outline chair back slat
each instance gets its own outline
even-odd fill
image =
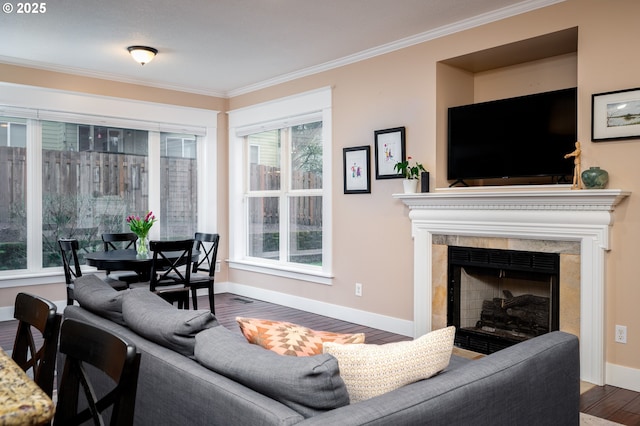
[[[198,262],[193,264],[193,272],[206,272],[211,276],[215,276],[215,271],[220,235],[216,234],[196,232],[194,239],[194,249],[200,251],[201,256]]]
[[[215,314],[214,297],[214,283],[216,268],[217,256],[220,238],[219,234],[196,232],[194,239],[194,250],[200,251],[200,257],[198,262],[194,262],[192,270],[193,274],[190,281],[190,285],[194,309],[198,309],[197,296],[197,290],[201,288],[207,289],[210,308],[211,312]],[[198,274],[198,272],[205,272],[207,275]]]
[[[49,301],[38,296],[26,293],[19,293],[16,297],[14,308],[14,318],[19,321],[12,353],[12,358],[25,372],[32,371],[34,380],[48,396],[52,397],[55,372],[55,361],[57,352],[58,334],[60,329],[61,315],[57,313],[57,306]],[[41,339],[34,338],[33,329],[37,329],[40,333]],[[41,347],[36,344],[36,340],[41,341]]]
[[[177,301],[179,307],[188,308],[188,289],[190,280],[192,265],[192,255],[194,243],[193,239],[186,240],[166,241],[150,241],[150,249],[153,253],[150,283],[150,290],[157,293],[170,302]],[[170,293],[161,287],[172,286]],[[167,252],[172,252],[170,256]]]
[[[60,353],[66,356],[58,393],[58,401],[53,425],[79,425],[93,418],[94,425],[105,424],[103,414],[107,408],[112,407],[109,425],[133,425],[135,404],[140,361],[140,356],[134,344],[102,328],[67,318],[62,325],[60,335]],[[86,364],[91,365],[104,373],[112,380],[114,385],[109,391],[102,394],[97,393],[85,368]],[[86,401],[87,408],[79,410],[78,405],[81,389],[83,393],[82,401]]]
[[[136,243],[138,239],[137,235],[131,231],[126,233],[103,233],[102,238],[105,251],[111,250],[122,249],[136,249]],[[121,243],[119,245],[116,243]]]
[[[67,304],[72,306],[74,298],[73,296],[74,280],[82,275],[79,261],[77,253],[79,246],[78,239],[59,239],[58,244],[60,248],[67,288]]]

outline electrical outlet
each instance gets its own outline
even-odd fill
[[[616,325],[615,328],[615,340],[616,342],[626,344],[627,342],[627,327],[622,325]]]
[[[362,284],[360,283],[356,283],[355,286],[355,295],[358,296],[362,296]]]
[[[221,268],[221,261],[217,260],[219,261],[216,261],[215,271],[216,273],[220,272]]]

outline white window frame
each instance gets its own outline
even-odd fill
[[[316,90],[247,107],[229,112],[229,209],[230,235],[235,236],[229,240],[229,268],[239,269],[324,284],[332,284],[332,246],[331,242],[332,228],[332,178],[331,160],[332,156],[332,96],[330,87]],[[246,166],[248,162],[247,144],[244,139],[246,135],[277,128],[288,127],[309,121],[309,117],[320,117],[323,123],[322,131],[323,139],[323,189],[319,192],[323,198],[323,229],[322,244],[323,248],[322,267],[265,260],[247,257],[247,226],[245,213],[247,181]]]
[[[149,131],[149,180],[158,186],[149,188],[149,210],[160,211],[160,190],[159,186],[160,162],[160,132],[197,134],[198,166],[198,182],[208,184],[198,184],[198,229],[202,232],[218,232],[217,215],[217,180],[216,169],[207,165],[217,163],[217,117],[219,111],[140,101],[40,88],[0,82],[0,116],[28,118],[32,125],[27,124],[27,245],[27,270],[0,271],[0,288],[59,283],[62,276],[62,268],[42,268],[42,166],[40,120],[58,121],[71,123],[101,125],[118,128],[132,128]],[[160,229],[155,227],[151,231],[150,238],[160,238]]]

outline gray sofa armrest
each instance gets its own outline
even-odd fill
[[[333,410],[306,420],[301,424],[312,425],[338,424],[342,426],[355,425],[452,425],[495,426],[516,424],[520,426],[548,424],[565,425],[579,425],[579,350],[577,337],[563,332],[552,332],[446,371],[435,377],[409,385],[395,391],[359,403]]]

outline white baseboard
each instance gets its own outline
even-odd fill
[[[9,306],[5,307],[0,307],[0,321],[7,321],[15,319],[13,315],[14,311],[14,307],[12,306]]]
[[[640,369],[636,369],[632,368],[609,363],[606,363],[606,384],[638,392],[640,392]]]
[[[323,302],[301,297],[278,292],[230,282],[216,284],[216,293],[220,293],[227,292],[285,306],[292,308],[341,320],[382,330],[406,336],[413,337],[413,321],[405,320]]]
[[[382,330],[406,336],[413,337],[413,321],[405,320],[314,300],[278,292],[230,282],[216,283],[215,293],[231,293],[285,306],[296,309]],[[609,363],[606,363],[606,384],[634,391],[640,392],[640,369],[636,369]],[[0,321],[13,320],[13,306],[0,307]],[[58,312],[62,312],[66,306],[66,300],[54,301],[58,308]],[[207,293],[207,289],[198,289],[198,295],[204,297]]]

